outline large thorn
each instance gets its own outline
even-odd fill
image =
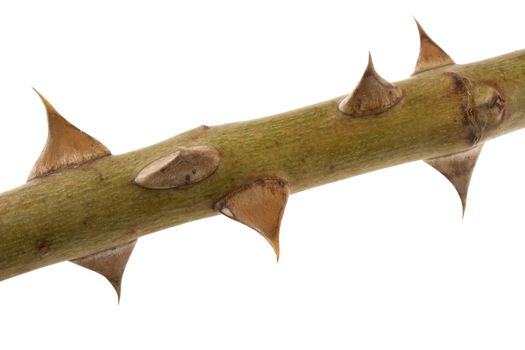
[[[44,104],[47,113],[48,125],[48,136],[46,144],[40,156],[34,166],[29,176],[28,181],[33,179],[61,169],[78,165],[105,156],[110,155],[110,151],[101,143],[89,135],[83,132],[71,124],[58,113],[55,109],[39,92],[35,90]]]
[[[175,152],[154,161],[141,170],[135,178],[135,183],[142,187],[150,189],[165,189],[183,187],[202,181],[212,175],[218,167],[221,159],[220,154],[214,147],[208,146],[196,146],[188,148],[180,146]]]
[[[420,38],[420,50],[419,55],[413,75],[429,70],[440,67],[448,65],[455,63],[446,52],[439,47],[428,35],[424,30],[418,21],[414,19],[416,23],[419,32]]]
[[[463,215],[466,207],[468,190],[471,177],[474,168],[481,151],[483,145],[479,145],[469,150],[451,155],[426,160],[426,162],[445,176],[453,185],[456,189],[460,197],[462,205]]]
[[[120,302],[121,288],[121,284],[126,265],[137,241],[134,240],[122,245],[115,247],[84,257],[72,260],[70,261],[98,273],[105,277],[113,286],[117,294],[118,299]]]
[[[279,234],[280,226],[285,207],[289,194],[289,187],[282,179],[260,179],[231,193],[216,203],[215,208],[223,214],[237,221],[242,223],[259,232],[270,244],[274,250],[278,261],[280,252],[279,243]]]
[[[363,116],[377,114],[385,111],[396,105],[401,99],[403,94],[400,88],[390,83],[384,79],[375,71],[370,53],[369,58],[368,65],[359,83],[352,93],[343,99],[339,105],[339,110],[345,114],[353,116]]]

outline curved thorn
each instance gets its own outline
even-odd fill
[[[429,70],[440,67],[448,65],[455,63],[447,53],[431,39],[428,35],[424,30],[418,21],[414,17],[414,20],[417,26],[420,38],[420,50],[418,58],[415,69],[413,75]]]
[[[34,166],[29,176],[28,181],[51,173],[60,169],[82,164],[88,161],[103,157],[111,154],[109,150],[101,143],[89,135],[83,132],[74,126],[61,116],[46,98],[35,89],[33,88],[40,98],[45,106],[48,122],[48,138],[45,146]]]
[[[464,217],[467,201],[468,190],[472,174],[483,145],[479,145],[469,150],[451,155],[431,159],[424,161],[426,162],[437,170],[449,180],[455,188],[460,198],[462,205],[462,217]]]
[[[122,278],[128,261],[136,244],[137,239],[122,245],[104,250],[100,252],[84,257],[72,260],[71,262],[98,273],[105,277],[111,284],[117,294],[118,302],[120,302]]]
[[[216,203],[215,208],[224,215],[232,219],[244,224],[260,233],[271,245],[276,255],[278,262],[280,254],[279,237],[280,226],[285,207],[289,194],[289,187],[283,180],[266,178],[258,180],[248,185],[242,187],[224,197]]]

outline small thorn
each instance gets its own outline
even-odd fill
[[[289,194],[289,187],[283,180],[266,178],[258,180],[231,193],[216,203],[215,208],[224,215],[232,219],[244,224],[260,233],[270,244],[275,252],[277,261],[279,260],[280,253],[279,236],[280,226],[285,207]]]
[[[353,116],[364,116],[376,114],[386,111],[395,106],[402,98],[403,94],[400,88],[390,83],[381,77],[375,70],[370,52],[369,53],[369,58],[367,67],[359,83],[352,93],[342,100],[338,107],[342,113]]]
[[[84,257],[72,260],[71,262],[98,273],[105,277],[111,284],[117,294],[119,304],[120,302],[122,278],[128,261],[135,246],[137,240],[134,240],[122,245],[115,247]]]
[[[413,75],[429,70],[447,65],[456,64],[445,51],[432,40],[424,30],[418,21],[414,18],[417,26],[420,37],[420,50],[419,55]]]
[[[437,170],[449,180],[455,188],[460,198],[462,205],[462,217],[464,217],[467,201],[468,190],[472,174],[483,145],[479,145],[469,150],[451,155],[431,159],[424,161],[426,162]]]
[[[43,102],[46,110],[48,122],[48,136],[46,144],[40,156],[34,166],[29,176],[28,181],[48,174],[61,169],[78,165],[105,156],[110,155],[110,151],[101,143],[89,135],[83,132],[71,124],[57,112],[55,108],[37,90],[33,88]]]
[[[165,189],[183,187],[202,181],[210,176],[215,172],[219,165],[221,157],[219,152],[213,146],[195,146],[191,147],[179,147],[175,152],[154,161],[141,170],[135,178],[135,183],[140,186],[149,189]]]

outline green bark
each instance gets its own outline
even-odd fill
[[[497,136],[525,126],[525,50],[514,53],[467,65],[451,65],[425,72],[395,83],[403,92],[403,99],[392,108],[380,114],[361,117],[351,117],[340,112],[337,107],[342,97],[267,118],[212,127],[199,127],[149,147],[121,155],[105,157],[72,169],[66,169],[31,181],[20,187],[0,195],[0,280],[47,265],[88,255],[158,230],[217,214],[213,206],[219,199],[239,187],[262,177],[279,177],[288,182],[292,193],[360,174],[406,162],[432,158],[462,151]],[[221,162],[215,173],[203,181],[185,188],[154,190],[138,187],[133,181],[138,172],[151,162],[172,152],[179,146],[189,147],[196,145],[212,145],[221,153]],[[498,91],[505,101],[502,120],[496,116],[492,99],[493,91]]]

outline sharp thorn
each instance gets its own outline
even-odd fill
[[[369,58],[367,67],[360,81],[354,91],[340,102],[338,109],[344,114],[357,117],[378,114],[386,111],[395,106],[402,98],[403,94],[400,88],[390,83],[381,77],[375,70],[370,52],[369,53]]]
[[[276,255],[277,262],[279,259],[280,253],[279,236],[280,226],[286,203],[290,192],[287,184],[282,179],[266,178],[256,181],[240,188],[227,195],[216,203],[215,208],[220,212],[226,216],[244,224],[260,233],[268,242],[272,247]]]
[[[417,26],[420,38],[420,50],[418,58],[415,69],[413,75],[429,70],[448,65],[455,63],[445,51],[432,40],[424,30],[418,21],[414,17],[414,20]]]

